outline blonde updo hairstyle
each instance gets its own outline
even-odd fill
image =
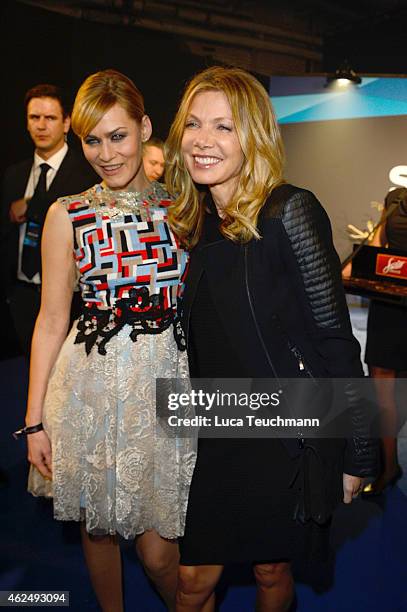
[[[204,193],[200,192],[188,173],[183,157],[181,147],[184,131],[192,101],[197,94],[206,91],[221,91],[226,97],[231,108],[235,127],[244,158],[243,165],[236,190],[224,213],[221,228],[223,235],[234,242],[247,242],[254,238],[261,238],[257,229],[258,216],[267,198],[275,187],[284,182],[283,176],[284,154],[281,136],[268,94],[258,80],[246,71],[236,68],[212,67],[194,76],[186,88],[166,143],[166,184],[169,192],[177,198],[169,213],[170,223],[186,247],[191,248],[199,241],[205,211],[202,203]]]
[[[113,69],[108,69],[90,75],[82,84],[77,93],[74,104],[71,120],[72,129],[78,137],[82,139],[88,136],[93,129],[99,122],[108,110],[116,104],[120,105],[130,117],[140,123],[145,113],[143,97],[133,82],[123,74]]]

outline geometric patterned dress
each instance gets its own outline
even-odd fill
[[[195,439],[167,437],[157,430],[155,407],[155,378],[188,378],[188,367],[184,341],[177,315],[177,302],[181,296],[188,256],[179,246],[167,222],[167,208],[172,200],[160,184],[152,183],[149,194],[111,191],[97,185],[80,195],[62,198],[58,201],[66,208],[73,226],[75,260],[83,303],[82,314],[74,324],[61,349],[51,374],[43,407],[43,425],[52,443],[52,480],[44,479],[35,467],[31,466],[28,489],[33,495],[53,497],[55,519],[85,521],[87,531],[94,535],[119,534],[127,539],[153,528],[164,538],[175,538],[183,534],[189,487],[196,459]]]

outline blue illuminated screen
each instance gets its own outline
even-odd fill
[[[350,85],[342,87],[333,82],[327,86],[326,77],[289,77],[271,76],[270,81],[270,96],[280,124],[374,117],[397,116],[407,115],[407,78],[362,77],[362,83],[358,85]]]

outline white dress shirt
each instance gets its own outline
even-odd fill
[[[42,159],[35,151],[33,163],[24,194],[24,198],[30,198],[33,196],[41,171],[40,165],[45,162],[50,166],[46,176],[46,188],[49,189],[53,181],[68,150],[68,145],[64,143],[63,147],[47,160]],[[32,279],[28,279],[22,271],[21,267],[22,261],[22,255],[23,245],[26,229],[26,223],[20,224],[17,276],[18,279],[26,282],[32,282],[36,284],[41,284],[41,279],[38,272]]]

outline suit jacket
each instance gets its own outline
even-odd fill
[[[12,202],[23,197],[33,162],[32,157],[7,168],[3,178],[1,196],[1,229],[0,233],[1,243],[0,247],[1,257],[1,282],[3,287],[7,288],[15,282],[17,272],[19,233],[20,225],[9,222],[9,209]],[[81,192],[98,182],[98,176],[84,158],[82,154],[69,147],[57,173],[47,193],[47,200],[44,204],[44,208],[42,216],[42,222],[50,205],[58,198],[64,196]]]
[[[334,249],[328,216],[313,194],[290,185],[283,185],[275,189],[261,212],[258,225],[261,238],[242,245],[226,239],[220,233],[214,238],[213,224],[218,222],[213,206],[209,203],[213,213],[206,215],[202,237],[191,253],[189,270],[180,312],[188,346],[190,312],[201,275],[205,272],[213,302],[231,344],[250,377],[257,378],[298,378],[308,374],[315,378],[356,378],[364,376],[360,361],[360,348],[352,332],[342,284],[339,259]],[[324,439],[304,440],[293,438],[284,442],[290,454],[301,456],[301,466],[307,466],[307,477],[312,484],[301,503],[303,513],[323,522],[342,497],[342,471],[361,477],[375,474],[377,467],[376,445],[368,438],[368,422],[356,392],[357,382],[345,389],[352,430],[350,439]],[[200,377],[195,364],[190,360],[191,376]]]

